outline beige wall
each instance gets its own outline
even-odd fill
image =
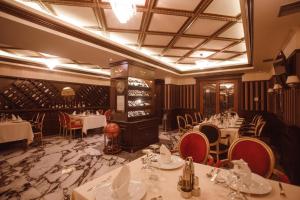
[[[56,81],[68,82],[77,83],[87,84],[98,85],[102,85],[109,86],[110,84],[110,79],[105,79],[100,77],[88,75],[84,75],[70,72],[65,72],[58,70],[38,69],[38,68],[21,65],[5,63],[0,61],[0,76],[16,77],[23,78],[41,79],[45,80]]]
[[[165,80],[165,84],[183,85],[191,85],[196,84],[196,80],[193,78],[174,78],[166,77]]]

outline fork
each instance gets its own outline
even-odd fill
[[[285,192],[281,183],[282,182],[279,182],[280,194],[282,196],[286,196]]]

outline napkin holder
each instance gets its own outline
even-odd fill
[[[190,198],[193,196],[197,197],[200,196],[199,178],[195,175],[194,170],[193,160],[192,157],[187,157],[184,168],[183,167],[183,172],[182,176],[179,177],[179,181],[177,187],[177,189],[181,192],[181,196],[186,199]]]

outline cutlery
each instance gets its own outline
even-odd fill
[[[216,167],[215,167],[210,170],[211,171],[206,174],[208,178],[209,177],[212,177],[212,174],[216,168]]]
[[[216,177],[217,177],[219,172],[220,172],[220,171],[219,167],[216,172],[210,180],[213,182],[215,181]]]
[[[111,176],[108,176],[107,178],[102,181],[98,184],[89,188],[87,191],[89,192],[89,191],[93,190],[98,187],[102,186],[111,179]]]
[[[279,182],[280,194],[282,196],[286,196],[285,192],[281,183],[282,182]]]
[[[159,196],[151,198],[150,200],[163,200],[162,196],[160,194]]]

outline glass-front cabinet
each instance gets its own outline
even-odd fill
[[[201,81],[200,84],[200,110],[204,115],[205,116],[210,116],[217,113],[228,111],[237,111],[238,109],[238,81],[236,80],[219,80],[217,81]]]

